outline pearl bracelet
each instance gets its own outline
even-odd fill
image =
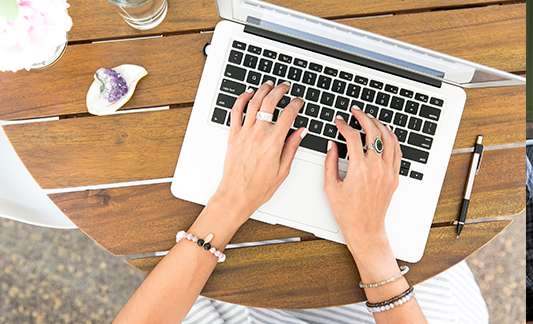
[[[414,291],[413,287],[409,287],[408,289],[401,294],[386,301],[378,303],[373,303],[367,302],[366,304],[367,308],[370,313],[377,313],[386,311],[391,310],[396,307],[406,303],[414,297]]]
[[[183,239],[186,239],[196,244],[212,254],[218,259],[217,262],[220,263],[224,262],[226,259],[226,255],[212,246],[210,243],[214,236],[211,232],[208,234],[205,239],[200,239],[196,236],[194,234],[188,233],[184,231],[179,231],[176,235],[176,244]]]

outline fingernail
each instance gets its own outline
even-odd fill
[[[386,126],[388,129],[388,130],[392,132],[392,129],[390,125],[386,124]]]
[[[304,129],[300,134],[300,138],[302,139],[307,135],[308,131],[305,127]]]
[[[356,105],[355,105],[353,106],[352,107],[353,110],[361,111],[361,108]]]
[[[336,119],[340,120],[344,120],[344,118],[340,115],[336,115]]]
[[[291,85],[292,84],[288,81],[285,81],[281,83],[285,85],[286,85],[290,87]]]
[[[329,141],[328,139],[327,148],[328,153],[331,149],[333,145],[333,143],[330,139]]]
[[[252,93],[255,91],[251,88],[249,88],[245,91],[248,93]]]
[[[264,83],[271,86],[275,85],[273,84],[275,83],[271,80],[269,80]]]
[[[376,118],[372,115],[368,113],[365,114],[371,119],[372,119]]]

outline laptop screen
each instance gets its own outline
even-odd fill
[[[465,87],[481,87],[525,84],[525,78],[451,56],[413,45],[313,16],[257,0],[217,0],[219,13],[222,18],[234,21],[266,31],[338,51],[388,66],[418,74],[424,77]]]

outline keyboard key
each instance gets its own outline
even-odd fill
[[[223,79],[222,82],[220,90],[231,94],[238,95],[242,94],[246,89],[246,85],[241,83],[235,82],[227,79]]]
[[[339,158],[346,159],[347,155],[347,145],[343,143],[337,142],[336,143],[338,151],[338,154]]]
[[[322,107],[322,109],[320,113],[320,119],[330,122],[333,120],[335,110],[325,107]]]
[[[320,91],[316,89],[312,88],[308,88],[306,94],[306,99],[309,100],[316,102],[319,100]]]
[[[215,108],[212,116],[211,121],[216,123],[224,125],[224,124],[226,121],[226,119],[227,111],[223,109],[217,108]]]
[[[332,138],[336,138],[337,134],[338,131],[336,126],[331,124],[325,124],[323,135]]]
[[[315,63],[310,63],[309,65],[309,69],[316,72],[322,72],[323,66]]]
[[[407,123],[408,117],[408,115],[397,112],[394,117],[394,121],[393,123],[398,126],[404,127]]]
[[[362,84],[363,85],[367,85],[368,83],[368,79],[364,77],[360,76],[355,76],[354,81],[356,83]]]
[[[432,135],[434,135],[436,131],[437,125],[438,124],[429,121],[425,121],[424,124],[422,131],[427,134]]]
[[[422,119],[414,117],[410,117],[408,125],[408,128],[417,131],[419,131],[421,127],[422,123]]]
[[[294,65],[304,68],[306,68],[308,63],[307,61],[301,59],[295,58],[294,61]]]
[[[348,98],[340,96],[337,96],[336,102],[335,105],[336,108],[344,110],[348,110],[350,101]]]
[[[266,75],[266,73],[263,77],[262,84],[263,84],[268,81],[272,81],[274,85],[275,83],[276,85],[276,78],[269,75]]]
[[[312,117],[318,117],[320,106],[317,105],[312,103],[307,103],[306,107],[305,114]]]
[[[245,50],[246,48],[246,44],[242,42],[240,42],[235,40],[234,42],[233,40],[232,47],[235,48],[242,50]]]
[[[428,152],[417,149],[403,145],[399,144],[403,155],[403,158],[422,163],[427,163],[427,161],[429,154]]]
[[[408,176],[409,170],[404,168],[400,168],[400,170],[399,174],[403,176]]]
[[[364,88],[362,92],[361,99],[365,101],[372,102],[373,102],[375,95],[376,91],[368,88]]]
[[[338,115],[342,117],[346,123],[347,122],[348,122],[351,115],[347,113],[339,111],[336,111],[336,116]]]
[[[217,98],[216,105],[227,108],[231,109],[233,106],[237,98],[232,96],[227,95],[222,93],[220,93]]]
[[[330,77],[324,76],[320,75],[322,76],[319,76],[317,86],[323,89],[328,90],[330,89],[332,79]]]
[[[416,115],[418,112],[419,104],[420,103],[409,100],[407,100],[406,106],[405,108],[405,112]]]
[[[378,92],[375,102],[376,104],[384,106],[388,106],[390,98],[390,95],[382,92]]]
[[[282,79],[284,78],[279,78],[277,82],[277,86],[278,85],[286,81],[287,80]]]
[[[423,102],[428,102],[429,98],[429,96],[423,94],[417,93],[415,95],[415,99]]]
[[[263,52],[263,56],[267,57],[268,58],[275,59],[277,57],[277,53],[273,51],[265,49]]]
[[[228,77],[242,81],[244,81],[246,73],[246,70],[242,68],[229,64],[226,67],[224,75],[227,77]]]
[[[350,119],[349,125],[353,128],[358,130],[362,130],[362,127],[357,119],[352,115]]]
[[[297,115],[297,116],[294,122],[294,127],[298,129],[299,128],[307,128],[308,123],[309,119],[309,118],[306,117],[301,115]]]
[[[401,164],[400,167],[403,168],[409,169],[411,165],[411,162],[403,160],[401,160]]]
[[[442,99],[438,99],[438,98],[433,97],[430,99],[430,103],[437,106],[442,107],[444,102]]]
[[[272,61],[262,58],[259,62],[258,69],[263,72],[270,73],[272,69],[273,63]]]
[[[243,64],[246,68],[247,67],[255,69],[257,65],[258,59],[258,58],[259,57],[248,54],[246,54]]]
[[[303,83],[314,86],[317,78],[317,74],[312,72],[306,71],[305,73],[304,71],[303,82]]]
[[[279,102],[278,101],[277,107],[284,108],[290,103],[291,99],[291,98],[287,96],[283,96]]]
[[[238,51],[232,50],[231,49],[229,56],[229,62],[239,65],[241,64],[243,56],[243,53]]]
[[[310,122],[309,127],[309,131],[313,133],[321,134],[324,123],[320,121],[312,119]]]
[[[431,149],[431,147],[433,139],[430,137],[423,135],[411,132],[408,139],[408,143],[414,146],[420,147],[426,149]]]
[[[375,80],[371,80],[370,83],[370,87],[375,88],[380,90],[383,89],[384,84],[381,82]]]
[[[340,94],[344,94],[344,91],[346,87],[346,82],[339,80],[335,79],[333,83],[332,90],[333,91]]]
[[[301,78],[302,74],[302,70],[298,68],[292,67],[290,67],[289,70],[288,75],[287,77],[292,80],[295,81],[299,82]]]
[[[440,120],[439,119],[441,110],[440,109],[425,105],[422,105],[419,115],[422,117],[423,117],[436,121]]]
[[[334,94],[330,93],[324,91],[323,93],[322,91],[322,96],[320,102],[322,104],[329,106],[333,106],[333,104],[335,96]]]
[[[295,83],[296,84],[292,84],[291,91],[291,95],[297,97],[303,97],[305,92],[306,87],[302,85]]]
[[[410,90],[405,89],[401,89],[400,91],[400,95],[408,98],[412,98],[414,94],[414,92]]]
[[[248,76],[246,81],[251,84],[258,85],[260,84],[261,78],[261,74],[257,72],[249,70],[251,71],[248,72]]]
[[[407,131],[401,128],[396,128],[394,131],[395,134],[398,139],[399,142],[405,142],[405,141],[407,137]]]
[[[250,52],[256,54],[261,54],[261,50],[262,51],[260,47],[255,46],[251,45],[249,45],[248,48],[248,52]]]
[[[339,75],[340,78],[348,81],[352,81],[353,77],[353,74],[351,73],[346,72],[342,71],[341,71]]]
[[[383,108],[380,112],[379,117],[378,119],[384,122],[389,123],[392,121],[393,113],[393,111]]]
[[[292,57],[284,54],[279,54],[278,60],[282,62],[289,63],[293,62],[292,61]]]
[[[231,114],[228,114],[227,121],[226,122],[226,126],[230,127],[228,126],[230,126],[231,118]]]
[[[365,112],[371,115],[376,118],[377,118],[379,110],[379,107],[369,104],[367,104],[365,108]]]
[[[308,133],[302,140],[299,146],[309,149],[320,152],[325,153],[327,152],[327,144],[328,140],[325,138]]]
[[[397,94],[399,90],[399,88],[395,86],[387,84],[386,86],[385,84],[385,91],[388,92],[395,94]]]
[[[411,170],[410,177],[417,180],[422,180],[423,178],[423,174],[419,172],[413,170],[412,172]]]
[[[347,95],[354,98],[358,98],[360,93],[361,87],[357,85],[353,84],[349,84],[347,89],[346,94]]]
[[[401,98],[402,97],[393,96],[391,100],[390,107],[397,110],[402,110],[404,105],[405,99]]]
[[[288,66],[284,64],[280,63],[276,63],[274,64],[273,73],[274,75],[279,76],[284,78],[286,75],[288,68]]]
[[[333,68],[327,67],[324,70],[324,74],[329,75],[335,77],[337,76],[338,72],[338,70]]]
[[[355,106],[356,106],[360,109],[363,110],[365,105],[364,103],[358,100],[352,100],[351,103],[350,109],[351,108]]]

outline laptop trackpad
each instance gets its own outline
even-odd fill
[[[329,205],[323,188],[324,178],[324,165],[303,160],[296,158],[293,163],[290,174],[274,195],[271,200],[261,207],[260,211],[277,218],[277,222],[291,227],[291,223],[296,223],[294,226],[301,224],[319,229],[326,230],[334,233],[338,232],[338,227],[330,211]]]

